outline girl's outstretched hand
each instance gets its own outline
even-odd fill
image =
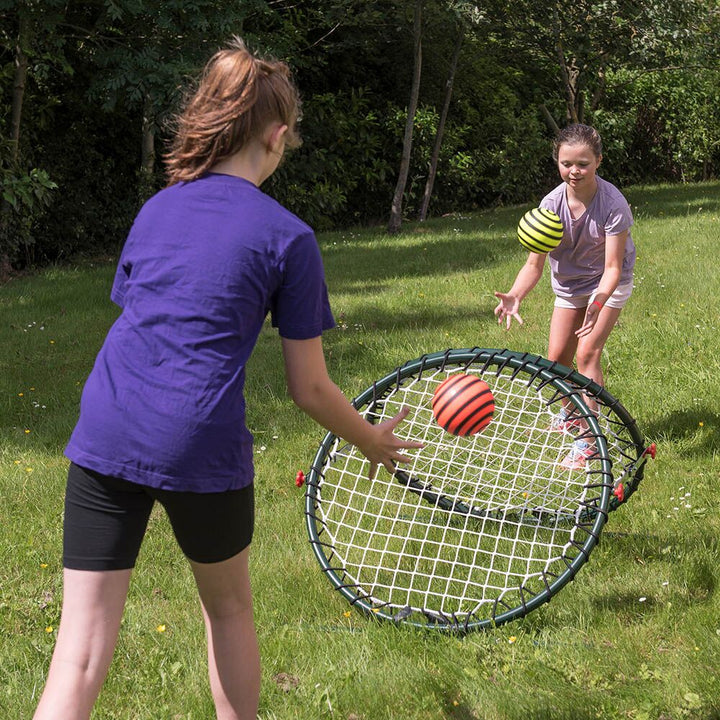
[[[412,461],[410,457],[402,453],[402,449],[415,448],[422,448],[425,444],[417,441],[403,440],[394,434],[395,429],[407,415],[410,409],[409,407],[403,407],[397,415],[390,419],[376,425],[372,425],[372,432],[368,440],[357,447],[370,462],[370,471],[369,476],[372,480],[377,472],[378,465],[382,464],[392,475],[395,471],[397,463],[408,463]]]
[[[506,322],[506,329],[509,329],[513,318],[521,325],[524,323],[519,313],[520,302],[516,296],[509,294],[495,292],[494,294],[500,301],[493,312],[498,318],[498,322],[500,325],[504,319]]]
[[[590,334],[595,326],[601,309],[597,304],[591,303],[587,308],[582,326],[575,332],[576,336],[580,338],[584,337]]]

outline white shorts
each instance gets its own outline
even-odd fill
[[[605,305],[612,308],[623,308],[632,294],[633,288],[633,282],[632,280],[618,286],[611,296],[606,300]],[[589,295],[580,295],[567,298],[556,296],[554,307],[581,309],[587,307],[594,299],[595,292]]]

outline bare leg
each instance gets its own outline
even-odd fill
[[[256,720],[260,688],[260,661],[254,622],[248,564],[249,547],[231,559],[218,563],[191,563],[200,595],[207,633],[209,677],[218,720]]]
[[[613,308],[605,306],[600,312],[598,319],[591,333],[585,337],[580,339],[577,346],[577,366],[580,373],[590,378],[600,385],[604,385],[604,379],[601,364],[602,351],[611,332],[616,324],[621,312],[621,308]]]
[[[573,368],[574,358],[578,343],[575,332],[582,324],[586,309],[579,309],[555,307],[552,314],[548,346],[548,359],[557,362],[569,368]],[[562,400],[563,408],[570,413],[567,401]]]
[[[602,386],[604,381],[601,363],[603,349],[607,340],[619,317],[621,309],[606,306],[601,311],[591,333],[577,341],[576,354],[577,368],[580,373]],[[593,397],[586,395],[585,400],[590,410],[597,415],[599,406]],[[583,462],[581,458],[576,464],[571,463],[573,467],[579,467]],[[587,442],[594,447],[594,442],[588,438]]]
[[[580,309],[555,307],[552,314],[549,337],[548,350],[548,359],[562,364],[568,367],[572,367],[578,342],[575,332],[581,327],[586,311],[584,307]]]
[[[110,665],[116,643],[132,570],[104,571],[84,571],[64,569],[63,603],[58,635],[44,690],[34,716],[34,720],[85,720],[89,717]]]

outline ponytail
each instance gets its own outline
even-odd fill
[[[286,147],[293,148],[301,145],[296,126],[300,113],[300,99],[286,62],[260,59],[249,52],[241,38],[234,37],[228,47],[216,53],[206,65],[198,86],[175,121],[175,132],[171,147],[165,158],[169,185],[198,178],[218,162],[234,154],[251,140],[260,137],[270,123],[279,122],[287,126]]]

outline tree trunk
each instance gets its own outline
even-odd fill
[[[597,74],[598,80],[596,88],[593,93],[590,105],[591,110],[596,110],[601,106],[605,96],[606,84],[606,71],[604,66],[601,66]]]
[[[399,231],[402,221],[402,202],[407,182],[411,156],[414,119],[417,108],[421,73],[422,57],[422,8],[423,0],[416,0],[414,15],[413,33],[414,39],[414,68],[403,143],[403,147],[399,175],[392,203],[390,217],[388,225],[388,232],[395,233]]]
[[[462,44],[463,36],[462,28],[460,28],[457,37],[450,68],[448,79],[446,83],[446,91],[442,110],[436,134],[435,142],[431,158],[419,219],[421,222],[426,219],[435,179],[445,126],[452,94],[454,80]]]
[[[15,55],[15,69],[13,83],[13,88],[10,131],[10,162],[13,166],[17,162],[19,155],[19,147],[22,112],[28,69],[27,43],[29,37],[30,23],[26,16],[21,15],[19,21],[19,29]]]
[[[577,70],[572,67],[568,67],[561,42],[558,40],[555,49],[561,76],[563,83],[568,118],[571,122],[575,123],[579,122],[577,107]]]
[[[152,99],[146,92],[143,109],[141,145],[141,157],[139,191],[139,199],[142,204],[153,192],[155,161],[155,120]]]
[[[20,13],[17,41],[15,51],[15,65],[11,111],[9,147],[9,167],[14,168],[18,163],[19,157],[22,111],[29,64],[27,50],[30,32],[30,23],[28,17]],[[6,248],[2,246],[1,242],[7,231],[8,219],[11,209],[9,203],[3,200],[0,210],[0,282],[6,281],[12,270],[11,261]]]
[[[540,104],[539,108],[542,114],[546,124],[548,128],[553,134],[555,136],[559,135],[560,130],[555,119],[550,112],[545,104]]]

